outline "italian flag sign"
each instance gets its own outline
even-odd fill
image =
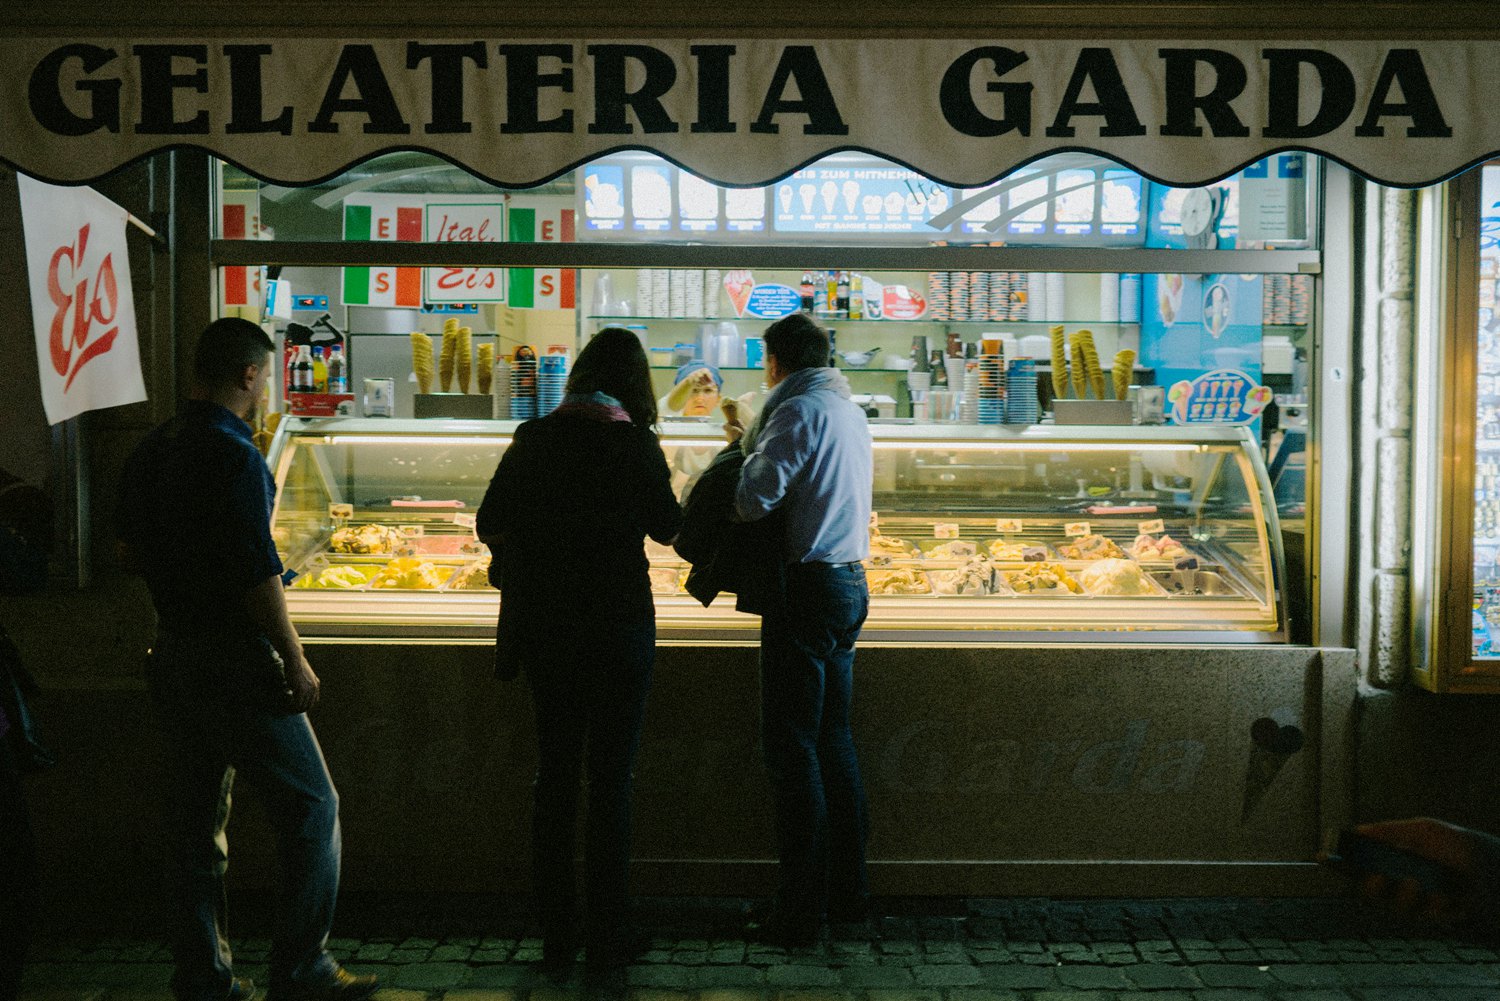
[[[404,195],[356,194],[344,199],[344,239],[366,241],[422,241],[425,195]],[[422,304],[422,269],[413,267],[368,266],[343,268],[343,296],[346,304],[386,307],[420,308]]]
[[[573,242],[575,238],[575,215],[571,199],[566,197],[511,195],[508,204],[508,237],[511,242]],[[509,270],[508,306],[518,309],[570,309],[576,306],[576,271],[572,269],[544,269],[514,268]]]

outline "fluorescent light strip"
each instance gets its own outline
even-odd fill
[[[1093,452],[1172,452],[1193,453],[1207,451],[1209,447],[1200,443],[1048,441],[998,441],[951,439],[909,440],[874,439],[873,447],[880,450],[929,451],[1049,452],[1070,451],[1086,454]],[[490,436],[486,435],[454,436],[424,435],[418,433],[407,435],[358,434],[323,436],[322,443],[328,445],[363,444],[386,445],[409,445],[413,444],[442,445],[507,444],[513,440],[511,435]],[[663,445],[722,447],[726,442],[721,438],[669,438],[663,440]]]

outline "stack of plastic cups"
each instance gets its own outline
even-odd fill
[[[689,269],[681,272],[684,279],[684,311],[682,315],[688,318],[704,318],[704,269]]]
[[[1021,358],[1013,361],[1007,370],[1007,379],[1010,389],[1006,399],[1005,423],[1013,424],[1035,424],[1041,418],[1036,386],[1035,360],[1028,358]]]
[[[983,349],[976,362],[978,376],[977,403],[976,409],[978,424],[1002,424],[1005,420],[1005,406],[1007,387],[1007,374],[1005,368],[1003,349],[997,340],[986,339],[982,344]]]
[[[965,359],[960,416],[961,422],[967,424],[979,423],[978,408],[980,380],[979,373],[979,364],[977,358]]]
[[[1100,275],[1100,305],[1099,316],[1102,322],[1109,323],[1118,323],[1120,319],[1119,309],[1120,303],[1120,279],[1119,274],[1105,273]]]
[[[1119,319],[1121,323],[1130,324],[1137,324],[1141,322],[1141,292],[1142,278],[1140,274],[1121,274],[1120,279],[1120,294]]]
[[[1046,274],[1046,317],[1048,321],[1053,323],[1064,322],[1068,319],[1066,305],[1065,274],[1056,272]]]
[[[715,318],[719,316],[720,293],[722,286],[722,272],[718,269],[706,269],[703,273],[703,289],[702,293],[703,307],[703,317],[708,318]]]
[[[534,356],[530,358],[514,358],[510,365],[511,391],[510,397],[509,416],[516,420],[527,420],[537,417],[537,395],[538,363]]]
[[[654,280],[654,269],[643,268],[636,270],[635,315],[646,316],[656,315],[652,312],[652,295]]]
[[[651,308],[649,312],[642,311],[642,315],[661,317],[668,317],[673,315],[669,312],[670,300],[670,288],[671,278],[669,269],[652,269],[652,278],[650,304]]]
[[[1025,319],[1031,322],[1044,322],[1048,320],[1046,313],[1047,294],[1045,273],[1033,272],[1027,274],[1027,303],[1028,307]]]
[[[688,272],[682,269],[670,269],[668,283],[668,307],[665,315],[675,318],[684,318],[689,316],[686,305],[687,280]]]
[[[509,362],[502,357],[494,362],[491,386],[492,390],[492,416],[495,420],[511,417],[512,370]]]
[[[537,377],[537,398],[536,407],[538,416],[544,416],[555,409],[561,404],[567,377],[567,356],[558,354],[548,354],[539,359]]]
[[[950,272],[930,272],[928,282],[928,313],[930,320],[945,321],[953,319],[950,307]]]

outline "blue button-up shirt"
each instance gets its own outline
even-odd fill
[[[776,509],[786,514],[785,562],[851,562],[866,559],[869,551],[869,519],[872,501],[873,467],[871,438],[865,413],[849,400],[847,381],[835,368],[797,370],[776,388],[766,405],[770,410],[743,465],[736,497],[737,514],[746,522],[761,519]]]
[[[124,470],[116,524],[116,535],[135,551],[164,628],[213,632],[253,630],[244,603],[248,590],[284,570],[269,531],[275,484],[264,460],[253,444],[249,426],[226,408],[206,401],[188,400],[177,416],[150,432],[133,453]]]

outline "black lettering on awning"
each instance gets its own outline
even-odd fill
[[[1203,128],[1197,124],[1197,115],[1201,113],[1212,135],[1218,137],[1245,137],[1251,133],[1233,109],[1231,102],[1243,92],[1248,82],[1247,70],[1243,63],[1231,53],[1212,49],[1159,49],[1158,54],[1164,61],[1166,122],[1160,129],[1160,135],[1194,137],[1203,135]],[[1197,88],[1197,69],[1200,64],[1210,67],[1216,76],[1207,93],[1199,94]]]
[[[364,115],[367,119],[361,130],[367,134],[408,134],[411,130],[401,114],[374,47],[368,44],[350,44],[343,46],[317,114],[306,129],[314,133],[338,133],[339,127],[332,116],[347,113]],[[344,98],[343,93],[350,80],[355,84],[357,96]]]
[[[1261,135],[1272,138],[1304,139],[1325,135],[1339,127],[1352,112],[1355,101],[1355,84],[1352,72],[1339,58],[1327,52],[1311,49],[1266,49],[1262,54],[1269,64],[1267,119]],[[1303,65],[1311,66],[1319,78],[1321,89],[1317,112],[1308,123],[1301,123],[1301,69]]]
[[[652,134],[679,132],[679,125],[672,120],[660,101],[675,83],[677,72],[672,58],[660,49],[644,45],[620,44],[589,45],[587,51],[593,58],[594,80],[594,121],[586,128],[589,134],[631,134],[634,130],[626,115],[627,107],[634,111],[644,133]],[[639,62],[645,72],[641,87],[633,91],[627,89],[627,59]]]
[[[541,91],[545,88],[557,88],[568,94],[573,93],[572,47],[566,44],[503,44],[498,46],[498,52],[506,61],[506,119],[499,128],[502,133],[519,134],[544,133],[569,133],[573,131],[574,112],[569,108],[552,118],[544,120],[540,118]],[[556,72],[542,73],[540,67],[542,58],[558,59],[562,68]]]
[[[1355,136],[1381,137],[1385,134],[1379,120],[1386,116],[1409,117],[1412,121],[1405,134],[1413,138],[1446,138],[1452,136],[1453,131],[1444,118],[1419,52],[1414,49],[1393,49],[1388,54],[1379,74],[1363,121],[1355,130]],[[1392,85],[1399,85],[1403,101],[1397,104],[1389,100]]]
[[[1065,138],[1076,136],[1076,132],[1070,123],[1077,116],[1102,117],[1104,121],[1099,130],[1099,137],[1145,136],[1147,130],[1138,117],[1110,49],[1101,47],[1087,47],[1081,50],[1053,124],[1044,131],[1047,136]],[[1085,102],[1080,99],[1085,84],[1092,84],[1097,101]]]
[[[1016,131],[1027,137],[1031,131],[1033,83],[1020,81],[1004,82],[998,79],[1029,60],[1025,53],[999,46],[986,46],[969,50],[952,63],[943,76],[939,92],[940,106],[945,119],[956,130],[966,135],[977,137],[993,137]],[[985,92],[1002,94],[1001,114],[998,119],[982,112],[973,96],[972,77],[975,65],[988,59],[996,78],[986,81]]]
[[[102,128],[114,133],[120,132],[120,94],[122,83],[120,79],[80,80],[76,85],[76,90],[90,94],[87,117],[75,113],[61,95],[61,76],[63,64],[71,59],[79,59],[84,73],[94,73],[118,57],[116,50],[85,44],[74,44],[60,47],[47,54],[33,70],[28,83],[28,99],[32,114],[40,125],[55,134],[67,136],[83,136]]]
[[[473,125],[464,117],[464,60],[472,61],[480,70],[487,67],[487,53],[483,42],[430,44],[412,41],[407,45],[407,69],[415,70],[425,61],[431,60],[431,119],[423,128],[426,134],[461,134],[473,132]]]
[[[229,60],[229,74],[231,90],[231,116],[225,127],[226,134],[252,134],[275,133],[289,136],[292,132],[293,110],[290,106],[283,107],[275,119],[264,119],[264,106],[262,60],[273,51],[270,44],[229,44],[222,49]]]
[[[783,49],[757,118],[748,126],[752,133],[777,134],[780,128],[773,119],[780,114],[806,114],[809,120],[803,127],[804,135],[848,135],[849,129],[841,115],[816,51],[812,46],[790,45]],[[795,78],[799,99],[793,100],[784,96],[787,86]]]

